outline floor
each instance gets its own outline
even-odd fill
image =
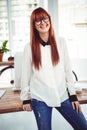
[[[33,113],[34,112],[17,112],[17,113],[1,114],[0,117],[0,130],[37,130],[37,128],[35,120]],[[58,113],[54,108],[53,112],[52,125],[52,130],[73,130],[73,129],[63,118],[60,114],[61,113]],[[87,120],[87,105],[81,105],[82,109],[83,112]]]

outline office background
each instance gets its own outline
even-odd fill
[[[65,38],[67,43],[68,48],[70,57],[71,58],[72,66],[73,69],[76,73],[80,81],[86,81],[87,79],[87,0],[52,0],[54,1],[46,0],[23,0],[25,1],[17,0],[0,0],[0,46],[4,40],[7,39],[8,41],[8,47],[9,47],[11,51],[10,52],[5,54],[3,60],[8,60],[6,59],[10,56],[14,56],[16,52],[20,52],[23,51],[25,44],[29,42],[29,35],[30,31],[29,30],[30,26],[29,23],[30,19],[29,18],[31,13],[33,9],[40,6],[44,8],[50,13],[53,20],[54,28],[55,28],[56,36],[57,37],[61,36]],[[18,113],[14,113],[4,114],[0,115],[0,130],[29,130],[37,130],[36,125],[36,124],[33,113],[21,112],[16,112]],[[71,126],[67,123],[59,113],[58,112],[57,114],[55,109],[53,112],[53,130],[62,130],[66,129],[68,130],[72,130]],[[7,87],[11,86],[10,82],[9,81],[13,78],[14,80],[14,71],[12,70],[6,70],[0,78],[0,87]],[[87,119],[87,105],[81,105],[82,109]]]

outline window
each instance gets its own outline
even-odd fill
[[[10,55],[13,56],[14,56],[16,51],[22,51],[25,45],[25,44],[29,42],[29,33],[30,29],[29,24],[29,17],[31,13],[31,11],[35,8],[39,6],[39,0],[23,0],[25,1],[17,0],[9,0],[11,1],[4,0],[0,0],[0,45],[3,43],[1,42],[5,40],[5,39],[9,41],[8,44],[9,47],[11,51],[9,52],[11,53],[6,53],[4,56],[3,60],[7,60],[7,59]],[[0,85],[1,87],[10,86],[9,83],[10,85],[10,80],[14,79],[13,78],[13,75],[11,70],[6,70],[0,77]],[[1,66],[0,69],[2,68]]]
[[[7,4],[6,0],[0,0],[0,46],[3,40],[4,42],[4,39],[8,39],[8,25],[7,12]]]
[[[69,51],[70,59],[71,57],[72,69],[74,70],[78,77],[78,80],[82,81],[86,81],[87,83],[87,0],[66,0],[68,1],[63,0],[59,0],[59,35],[65,37],[65,38],[67,42],[67,46]]]
[[[24,47],[27,42],[29,42],[29,17],[31,13],[31,11],[35,8],[39,6],[39,0],[26,0],[21,2],[21,0],[14,0],[8,1],[8,2],[7,4],[7,0],[0,0],[0,44],[6,39],[10,40],[9,39],[10,36],[11,42],[10,44],[9,42],[9,46],[11,50],[11,54],[13,57],[16,51],[21,51]],[[9,14],[8,7],[10,11],[10,17],[8,17]],[[11,29],[11,32],[9,32],[9,27],[8,27],[9,25]],[[8,23],[9,20],[10,24],[10,25]],[[11,33],[11,36],[8,34]]]
[[[87,58],[86,49],[87,51],[87,1],[85,0],[66,0],[68,1],[63,0],[59,0],[59,34],[64,37],[67,41],[67,46],[68,44],[69,51],[71,58]]]

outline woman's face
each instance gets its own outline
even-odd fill
[[[40,33],[38,34],[42,34],[49,33],[50,25],[50,21],[49,16],[45,15],[47,16],[42,17],[44,18],[39,18],[35,20],[35,26],[36,30]]]

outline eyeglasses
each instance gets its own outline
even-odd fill
[[[43,22],[41,21],[48,22],[49,20],[49,16],[44,16],[46,17],[36,19],[35,22],[36,25],[39,25]]]

